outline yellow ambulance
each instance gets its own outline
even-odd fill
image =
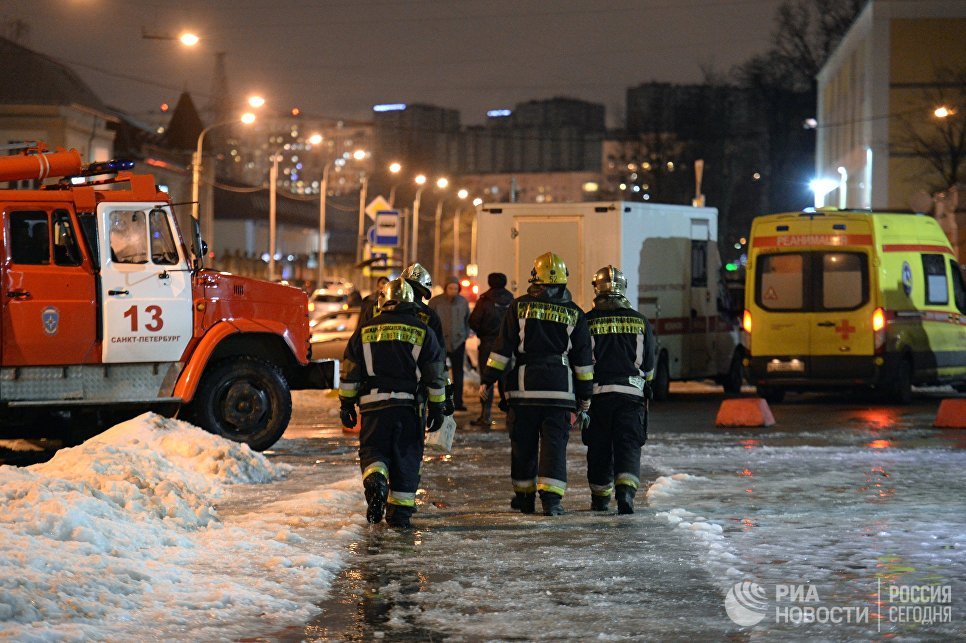
[[[749,380],[768,401],[780,402],[787,391],[832,388],[877,387],[894,403],[909,403],[912,385],[951,384],[958,390],[966,391],[966,287],[964,274],[944,233],[934,219],[923,215],[820,208],[816,211],[758,216],[752,223],[747,270],[745,308],[742,323],[747,351],[745,359]]]

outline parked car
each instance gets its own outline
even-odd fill
[[[360,312],[360,308],[351,308],[322,315],[310,322],[310,340],[313,360],[324,359],[342,359],[347,342],[358,325]]]
[[[317,289],[313,292],[309,298],[309,310],[317,318],[325,314],[350,309],[350,295],[352,290],[351,286],[347,288],[341,286],[325,287]]]

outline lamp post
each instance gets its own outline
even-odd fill
[[[440,270],[441,220],[442,214],[442,210],[445,199],[445,195],[441,195],[437,202],[434,221],[434,241],[433,264],[433,273],[439,278]],[[448,185],[448,179],[444,177],[437,180],[437,187],[441,190],[445,189]]]
[[[242,115],[240,119],[235,119],[223,121],[210,125],[202,129],[198,136],[196,149],[192,159],[192,216],[193,220],[199,220],[199,201],[200,179],[202,164],[202,152],[204,137],[211,130],[222,126],[239,122],[246,124],[254,123],[256,116],[249,112]],[[214,248],[213,241],[213,211],[209,220],[209,213],[206,213],[206,230],[210,247]]]
[[[418,255],[418,245],[419,214],[421,195],[426,183],[426,179],[425,175],[419,175],[415,177],[415,183],[419,186],[415,193],[412,216],[413,218],[412,230],[411,249],[410,263],[415,263]]]
[[[458,270],[459,265],[460,243],[460,223],[462,202],[454,213],[453,230],[453,244],[452,267],[455,274]],[[457,193],[458,198],[463,202],[468,197],[469,193],[467,189],[460,189]]]
[[[316,283],[316,288],[321,288],[323,283],[324,269],[325,238],[326,218],[326,206],[329,172],[334,163],[323,161],[323,169],[320,187],[319,228],[318,255]],[[314,134],[309,138],[309,142],[314,145],[318,145],[322,142],[322,138],[321,134]]]
[[[275,281],[276,228],[276,219],[277,215],[276,208],[278,165],[281,149],[274,151],[272,159],[272,166],[270,170],[269,181],[269,281]]]
[[[399,183],[394,183],[391,187],[388,200],[390,207],[394,207],[395,193]],[[397,162],[394,162],[389,165],[388,169],[391,174],[398,175],[402,168],[401,164]]]
[[[471,238],[470,259],[470,263],[476,265],[477,263],[477,234],[479,214],[479,208],[483,202],[482,198],[477,197],[473,200],[473,204],[476,208],[471,227]]]

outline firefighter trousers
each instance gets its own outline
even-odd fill
[[[588,481],[593,495],[609,497],[615,485],[624,485],[636,490],[640,483],[640,470],[641,448],[647,439],[647,409],[645,400],[617,393],[607,393],[593,396],[590,414],[591,422],[581,438],[587,447]]]
[[[508,430],[511,441],[511,477],[514,491],[528,493],[539,490],[564,495],[567,486],[566,453],[569,436],[571,411],[566,408],[552,406],[511,404],[507,417]]]
[[[414,507],[424,446],[424,434],[420,417],[412,406],[394,406],[381,409],[362,412],[362,424],[359,436],[359,457],[364,479],[373,472],[378,472],[388,478],[390,491],[388,500],[389,504],[405,507]]]

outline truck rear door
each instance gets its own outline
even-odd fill
[[[569,270],[568,287],[575,302],[585,308],[591,299],[584,299],[586,285],[583,271],[582,218],[575,216],[521,216],[514,216],[514,226],[517,231],[516,242],[515,278],[518,290],[515,295],[519,296],[526,292],[534,259],[550,250],[562,258]]]
[[[101,203],[98,208],[101,270],[101,294],[103,305],[103,341],[102,358],[105,363],[148,362],[178,362],[192,336],[192,301],[189,263],[181,245],[177,242],[170,210],[143,203]]]
[[[0,234],[4,234],[4,252],[0,259],[5,264],[0,285],[0,322],[2,338],[0,364],[10,366],[67,365],[98,361],[92,353],[96,338],[96,302],[92,261],[82,252],[69,205],[39,204],[7,207],[5,216],[6,226],[0,227]]]

